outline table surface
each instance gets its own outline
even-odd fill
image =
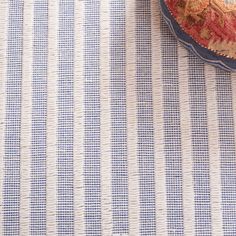
[[[100,235],[109,236],[166,235],[231,236],[236,235],[236,153],[235,149],[236,121],[236,74],[222,71],[204,63],[182,47],[172,35],[161,17],[157,0],[29,0],[0,1],[0,192],[0,235],[9,236],[26,235]]]

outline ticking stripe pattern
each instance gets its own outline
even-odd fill
[[[0,199],[0,236],[54,235],[123,236],[153,236],[236,236],[236,75],[206,65],[182,47],[170,33],[160,14],[157,0],[9,0],[1,0],[0,5]]]
[[[32,131],[31,168],[31,192],[30,196],[31,200],[31,214],[30,231],[32,235],[37,234],[46,234],[46,166],[46,145],[47,147],[46,139],[47,127],[46,129],[47,121],[47,90],[46,92],[47,84],[47,65],[48,49],[47,51],[48,43],[48,9],[47,0],[43,1],[35,1],[34,6],[34,23],[33,28],[34,32],[33,47],[33,63],[32,67],[33,72],[32,79]]]
[[[5,138],[3,164],[1,168],[4,170],[2,193],[2,208],[3,220],[2,224],[3,230],[3,234],[8,235],[19,235],[20,231],[20,159],[21,145],[20,141],[21,133],[21,94],[22,90],[21,86],[22,80],[22,65],[23,43],[23,13],[24,15],[23,1],[10,1],[8,8],[8,18],[7,49],[6,57],[2,59],[7,61],[6,65],[7,69],[5,83],[5,90],[2,94],[6,97],[5,114]]]

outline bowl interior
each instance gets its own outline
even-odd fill
[[[178,23],[169,10],[166,4],[165,5],[165,0],[160,0],[161,6],[161,10],[163,14],[165,20],[172,32],[184,46],[191,50],[195,54],[206,62],[218,67],[219,67],[228,71],[236,71],[236,60],[219,55],[205,47],[202,46],[193,39],[190,35],[186,33]],[[232,0],[232,1],[236,1],[236,0]]]

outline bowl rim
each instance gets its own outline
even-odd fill
[[[230,72],[236,72],[236,60],[222,56],[218,55],[214,52],[200,45],[189,35],[183,30],[172,15],[164,1],[165,0],[160,0],[160,5],[161,11],[165,21],[169,27],[174,36],[178,39],[179,42],[187,48],[189,49],[197,56],[205,62],[209,64],[213,65]]]

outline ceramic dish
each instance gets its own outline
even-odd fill
[[[165,21],[169,27],[172,32],[183,45],[190,50],[199,57],[205,62],[213,65],[228,71],[236,71],[236,59],[227,55],[222,55],[218,52],[216,52],[202,45],[195,40],[193,38],[190,33],[186,33],[186,32],[182,26],[178,23],[174,16],[173,11],[172,13],[166,3],[166,0],[160,0],[160,4],[162,13]],[[236,31],[236,26],[232,26],[235,27],[235,33]],[[168,0],[173,2],[175,0]],[[203,0],[206,1],[208,0]]]

